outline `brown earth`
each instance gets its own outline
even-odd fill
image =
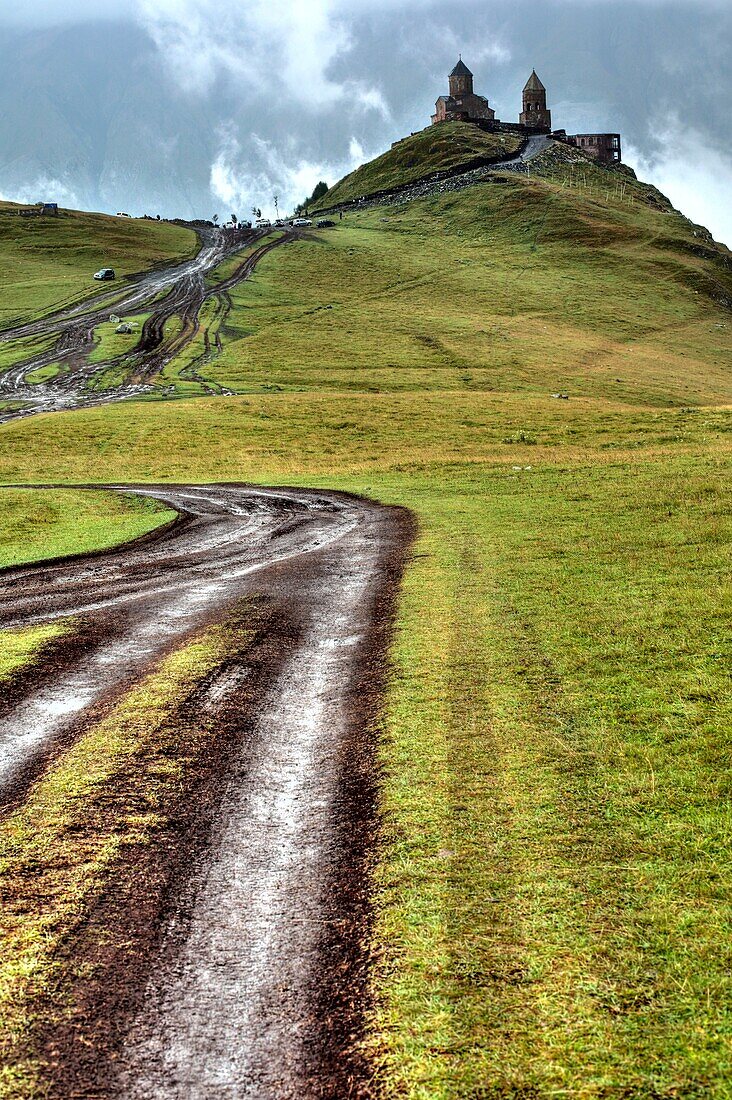
[[[1,625],[19,625],[74,614],[100,629],[58,675],[18,696],[0,719],[0,741],[5,759],[0,788],[10,801],[60,752],[163,654],[209,623],[243,616],[255,633],[181,702],[161,753],[192,752],[197,727],[209,730],[205,752],[187,757],[183,788],[166,792],[156,844],[126,852],[113,882],[70,934],[58,996],[67,1009],[40,1027],[37,1048],[52,1096],[334,1098],[370,1095],[370,1070],[360,1048],[367,997],[368,865],[377,829],[374,749],[393,605],[413,527],[408,513],[335,492],[225,486],[136,487],[180,511],[183,519],[144,544],[72,562],[11,570],[0,577]],[[89,808],[90,816],[121,814],[140,783],[136,768]]]

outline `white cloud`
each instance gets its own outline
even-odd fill
[[[352,137],[349,144],[349,156],[353,166],[355,167],[363,163],[367,159],[362,146],[358,140],[354,137]]]
[[[220,129],[220,148],[211,168],[210,183],[212,194],[226,207],[223,213],[226,219],[232,211],[242,218],[251,216],[252,207],[262,208],[264,215],[275,217],[273,197],[278,194],[280,215],[289,212],[311,192],[318,181],[323,180],[331,184],[358,165],[363,160],[363,150],[355,138],[351,139],[348,158],[338,163],[326,163],[310,161],[285,150],[256,134],[248,135],[246,153],[244,152],[231,123]]]
[[[61,206],[73,209],[82,206],[77,192],[74,188],[61,180],[47,175],[38,175],[33,182],[14,188],[12,195],[4,195],[0,192],[0,200],[32,205],[42,201],[49,201],[56,202]]]
[[[226,75],[261,93],[279,95],[283,91],[300,102],[319,110],[347,97],[365,108],[388,114],[381,91],[358,82],[335,79],[330,72],[333,62],[347,55],[353,44],[354,21],[363,15],[374,19],[391,11],[401,13],[406,23],[432,10],[441,19],[438,28],[440,51],[452,55],[464,50],[474,64],[508,62],[511,51],[495,37],[487,39],[485,34],[459,35],[447,24],[441,0],[280,0],[276,4],[269,0],[134,0],[139,19],[158,47],[163,60],[183,88],[200,93],[209,89],[219,75]],[[475,0],[459,0],[453,7],[470,10]]]
[[[659,141],[657,153],[644,155],[630,145],[624,150],[624,158],[637,172],[640,178],[655,185],[691,220],[708,228],[717,239],[732,247],[732,208],[729,203],[730,185],[732,178],[732,156],[716,148],[696,132],[683,126],[678,120],[669,118],[661,131],[656,132]]]
[[[137,17],[156,44],[165,64],[183,89],[197,93],[209,91],[219,77],[229,78],[244,86],[253,97],[263,99],[286,96],[316,110],[331,105],[347,95],[364,109],[386,112],[380,89],[359,83],[336,80],[328,73],[334,61],[348,52],[352,44],[349,18],[373,7],[404,6],[394,0],[376,0],[372,6],[361,0],[284,0],[201,0],[137,0]],[[407,7],[435,2],[431,0],[411,0]]]

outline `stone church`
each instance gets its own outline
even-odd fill
[[[547,91],[534,69],[523,90],[522,109],[517,123],[504,123],[495,118],[495,112],[485,97],[475,94],[473,74],[460,58],[449,76],[449,94],[439,96],[436,102],[435,114],[431,116],[432,124],[453,121],[472,122],[486,130],[501,132],[552,134],[556,139],[577,146],[588,156],[604,165],[621,163],[621,143],[619,134],[595,134],[567,135],[564,130],[552,132],[552,115],[547,103]]]
[[[449,94],[440,96],[436,102],[436,111],[432,118],[433,124],[445,121],[494,121],[495,113],[490,107],[487,99],[473,93],[473,74],[460,58],[457,64],[449,75]]]
[[[474,93],[474,75],[460,58],[457,64],[449,75],[449,94],[439,96],[436,102],[436,110],[430,121],[434,124],[446,121],[462,121],[494,123],[497,129],[502,127],[487,99]],[[533,71],[523,91],[523,109],[519,121],[519,126],[534,130],[551,131],[551,113],[547,107],[547,91],[536,73]]]

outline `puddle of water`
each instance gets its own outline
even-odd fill
[[[74,677],[66,683],[50,689],[18,707],[11,715],[0,721],[0,790],[12,778],[15,771],[32,757],[34,751],[43,747],[56,731],[64,727],[93,702],[95,691],[84,677]]]

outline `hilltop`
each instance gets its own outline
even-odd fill
[[[337,227],[290,245],[261,266],[254,281],[234,293],[242,308],[230,319],[227,343],[210,369],[215,381],[235,391],[319,390],[386,392],[535,393],[570,391],[573,396],[667,405],[723,400],[729,391],[728,355],[732,349],[728,312],[732,296],[732,255],[677,211],[658,191],[621,169],[603,169],[574,149],[555,143],[531,163],[531,174],[497,171],[466,187],[460,180],[437,184],[426,197],[410,201],[403,195],[351,210]],[[359,170],[364,179],[381,160],[390,162],[393,184],[404,183],[418,167],[396,174],[396,149]],[[466,437],[459,433],[454,445],[464,446]]]
[[[347,175],[329,190],[313,209],[324,209],[384,190],[388,190],[431,177],[438,173],[452,173],[499,161],[516,153],[524,143],[520,137],[510,134],[485,132],[468,122],[447,122],[438,127],[430,127],[395,143],[390,150]]]

